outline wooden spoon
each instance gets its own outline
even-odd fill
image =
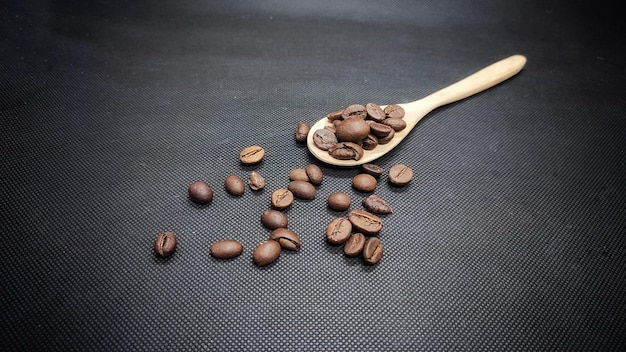
[[[307,146],[311,153],[320,160],[328,164],[340,166],[356,166],[370,162],[386,154],[402,141],[422,118],[431,111],[444,105],[461,100],[494,86],[517,74],[524,66],[526,62],[526,57],[519,55],[514,55],[490,65],[475,73],[422,99],[410,103],[398,104],[404,108],[405,114],[406,128],[399,132],[396,132],[394,138],[387,144],[379,145],[373,150],[365,150],[363,156],[358,160],[342,160],[334,158],[326,151],[319,149],[313,141],[314,131],[333,124],[325,117],[316,122],[311,128],[307,138]]]

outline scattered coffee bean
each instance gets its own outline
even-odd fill
[[[288,250],[297,251],[300,249],[301,243],[300,238],[292,231],[288,229],[284,228],[277,228],[271,232],[270,236],[270,240],[273,240],[278,242],[282,248]]]
[[[247,147],[240,152],[240,161],[245,165],[255,165],[260,163],[263,159],[265,155],[265,151],[262,147],[255,145]]]
[[[384,111],[378,104],[372,103],[368,103],[364,106],[366,107],[367,115],[368,118],[374,121],[379,122],[383,121],[386,117],[386,115]]]
[[[308,164],[305,168],[306,175],[308,176],[310,182],[314,185],[318,185],[322,184],[323,180],[323,172],[320,167],[314,164]]]
[[[297,142],[300,143],[306,142],[308,134],[310,130],[310,126],[308,123],[300,121],[297,126],[295,137]]]
[[[177,244],[177,239],[176,235],[172,232],[164,232],[159,234],[154,243],[154,249],[157,255],[161,257],[167,257],[171,255],[175,251]]]
[[[333,146],[338,142],[335,133],[327,129],[319,129],[314,132],[313,139],[315,145],[320,149],[326,151]]]
[[[413,177],[413,173],[412,169],[407,166],[403,164],[396,164],[391,167],[388,174],[388,179],[391,184],[395,186],[404,186],[411,182]]]
[[[360,118],[350,118],[343,121],[336,126],[336,130],[335,134],[338,141],[341,142],[348,142],[359,143],[366,137],[370,134],[370,126],[364,119]]]
[[[383,121],[383,124],[389,126],[396,132],[402,131],[406,126],[406,122],[404,119],[400,118],[388,118]]]
[[[228,193],[235,196],[240,196],[244,194],[245,192],[245,184],[243,180],[239,177],[235,175],[229,175],[225,180],[225,188]]]
[[[363,254],[363,258],[366,264],[372,265],[377,264],[381,260],[383,253],[383,247],[382,243],[379,238],[375,237],[369,237],[365,243],[362,254]]]
[[[348,194],[343,192],[334,192],[328,196],[327,203],[329,208],[336,211],[343,211],[348,210],[351,204],[351,200]]]
[[[353,233],[349,238],[344,245],[344,251],[345,255],[352,257],[360,255],[362,253],[366,240],[365,236],[361,233]]]
[[[353,177],[352,182],[353,187],[357,190],[361,192],[372,192],[376,189],[377,181],[375,177],[369,174],[365,173],[361,173]]]
[[[301,181],[310,182],[310,180],[304,168],[298,168],[290,171],[289,175],[289,179],[292,181]]]
[[[381,230],[383,226],[382,220],[377,216],[366,211],[361,210],[357,209],[352,209],[348,214],[348,219],[352,225],[355,230],[369,236],[377,235]]]
[[[289,182],[287,189],[292,192],[295,197],[306,200],[310,200],[315,199],[316,195],[316,190],[314,186],[310,182],[302,181],[293,181]]]
[[[211,202],[213,198],[213,192],[210,186],[206,183],[201,181],[197,181],[192,183],[188,188],[188,193],[190,198],[195,202],[202,204],[207,204]]]
[[[385,107],[384,111],[388,119],[389,118],[403,118],[405,114],[405,110],[399,105],[395,104],[392,104]]]
[[[218,259],[230,259],[238,256],[242,253],[243,249],[243,245],[239,242],[235,240],[226,239],[214,242],[210,247],[210,255]]]
[[[379,178],[382,174],[384,172],[383,168],[377,165],[369,163],[367,163],[361,165],[361,171],[365,173],[369,174],[377,178]]]
[[[363,199],[362,204],[367,210],[373,213],[382,214],[388,214],[392,213],[392,207],[384,200],[378,195],[373,194]]]
[[[271,198],[271,206],[276,209],[281,210],[288,208],[292,204],[294,200],[294,196],[292,192],[287,189],[277,189],[272,193]]]
[[[350,142],[339,142],[334,145],[328,149],[329,154],[333,157],[337,159],[344,160],[348,160],[352,159],[355,160],[359,160],[363,156],[364,150],[357,144]]]
[[[264,211],[261,216],[261,223],[267,228],[273,230],[279,228],[288,228],[288,219],[286,215],[282,212],[274,209],[270,209]]]
[[[249,181],[249,185],[252,190],[257,191],[262,190],[265,188],[266,182],[264,178],[258,173],[254,171],[253,170],[250,174]]]
[[[276,241],[272,240],[268,240],[263,242],[256,246],[253,250],[252,257],[255,264],[259,266],[264,266],[268,265],[272,263],[278,259],[281,253],[281,248],[280,244]]]
[[[328,225],[326,229],[326,236],[327,242],[333,245],[339,245],[347,241],[351,234],[353,226],[351,222],[345,218],[334,218]]]

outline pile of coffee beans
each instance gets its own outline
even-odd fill
[[[364,104],[352,104],[345,108],[332,112],[325,117],[332,122],[332,126],[328,126],[313,132],[313,140],[316,147],[327,152],[334,158],[344,160],[359,160],[363,155],[365,150],[373,150],[379,145],[387,144],[392,140],[396,132],[402,131],[407,126],[404,120],[405,110],[399,105],[394,104],[386,106],[383,110],[378,104],[372,103]],[[296,141],[302,141],[302,135],[307,129],[307,125],[301,122],[297,128]]]

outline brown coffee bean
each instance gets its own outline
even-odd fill
[[[380,138],[383,138],[387,136],[391,133],[392,133],[393,128],[390,126],[383,123],[371,123],[370,126],[370,132],[376,136]]]
[[[308,134],[310,131],[311,126],[307,123],[302,121],[300,122],[299,122],[296,129],[295,138],[298,143],[301,143],[306,142]]]
[[[249,186],[252,190],[257,191],[261,190],[265,188],[266,182],[264,178],[258,173],[254,171],[253,170],[250,174],[249,181]]]
[[[325,116],[331,121],[333,121],[337,120],[342,119],[342,114],[344,110],[345,109],[339,109],[339,110],[332,112]]]
[[[369,174],[365,173],[361,173],[353,177],[352,182],[353,187],[357,190],[361,192],[372,192],[376,189],[377,181],[375,177]]]
[[[363,199],[362,204],[367,210],[373,213],[382,214],[388,214],[392,213],[392,207],[384,200],[378,195],[373,194]]]
[[[362,158],[364,151],[359,145],[351,142],[339,142],[334,145],[328,149],[329,154],[334,158],[342,160],[358,160]]]
[[[352,117],[357,117],[364,120],[367,116],[367,112],[366,107],[360,104],[354,104],[345,108],[342,112],[342,119],[346,120]]]
[[[260,163],[263,159],[265,155],[265,151],[262,147],[255,145],[247,147],[240,152],[240,161],[245,165],[255,165]]]
[[[379,122],[383,121],[386,117],[386,115],[382,108],[377,104],[373,103],[367,103],[365,106],[367,113],[367,117],[372,120],[378,122]]]
[[[322,150],[326,151],[333,146],[338,142],[336,135],[331,131],[325,128],[323,129],[319,129],[314,132],[313,139],[315,146]]]
[[[225,183],[224,183],[226,191],[230,194],[236,196],[240,196],[244,194],[245,192],[245,184],[243,180],[239,177],[235,175],[230,175],[225,179]]]
[[[364,150],[371,150],[375,149],[378,145],[378,139],[375,135],[371,134],[370,134],[364,138],[361,143]]]
[[[348,210],[351,204],[351,200],[348,194],[343,192],[334,192],[328,196],[327,203],[328,207],[336,211],[343,211]]]
[[[411,182],[413,177],[413,173],[412,169],[407,166],[403,164],[396,164],[391,167],[388,174],[388,179],[390,183],[395,186],[404,186]]]
[[[172,232],[164,232],[159,234],[154,243],[154,249],[156,254],[161,257],[167,257],[171,255],[175,250],[177,246],[177,239],[176,235]]]
[[[292,181],[302,181],[309,182],[310,180],[304,168],[298,168],[290,171],[289,175],[289,179]]]
[[[243,249],[243,245],[239,242],[235,240],[226,239],[214,242],[210,247],[210,255],[218,259],[229,259],[234,258],[238,256],[242,253]]]
[[[362,253],[363,257],[366,264],[371,265],[377,264],[381,260],[383,253],[383,245],[379,238],[375,237],[371,237],[366,240]]]
[[[360,143],[362,139],[366,137],[370,132],[370,126],[364,119],[360,118],[349,118],[351,119],[344,120],[336,126],[336,130],[335,134],[338,141],[341,142],[347,142]]]
[[[316,195],[316,190],[314,186],[310,182],[302,181],[290,181],[287,188],[292,192],[295,197],[301,199],[310,200],[315,199]]]
[[[368,212],[362,210],[356,209],[352,209],[348,214],[348,219],[351,223],[353,227],[356,231],[364,233],[365,235],[372,236],[378,234],[381,230],[383,226],[382,220],[377,216]]]
[[[394,104],[385,107],[384,111],[387,117],[390,118],[403,118],[405,114],[405,111],[400,105]]]
[[[207,204],[211,202],[213,198],[213,192],[210,186],[206,183],[201,181],[197,181],[192,183],[188,188],[188,193],[190,198],[195,202],[202,204]]]
[[[264,211],[261,216],[261,223],[267,228],[273,230],[279,228],[288,228],[288,219],[286,215],[282,212],[274,209],[270,209]]]
[[[272,193],[271,198],[271,206],[276,209],[281,210],[288,208],[292,204],[294,200],[294,196],[292,192],[287,189],[277,189]]]
[[[391,129],[391,131],[387,136],[379,138],[379,145],[383,145],[388,143],[394,138],[395,134],[395,130]]]
[[[326,236],[327,242],[333,245],[339,245],[347,241],[351,234],[352,228],[352,223],[348,219],[344,218],[334,218],[328,225],[326,229]]]
[[[253,250],[252,257],[255,264],[259,266],[265,266],[270,264],[276,261],[279,257],[281,253],[281,248],[280,244],[276,241],[272,240],[268,240],[263,242],[256,246]]]
[[[383,121],[383,124],[389,126],[396,132],[402,131],[402,130],[406,128],[406,122],[404,119],[400,118],[388,118]]]
[[[367,163],[361,165],[361,171],[365,173],[369,174],[377,178],[381,176],[384,171],[385,170],[381,167],[377,165],[369,163]]]
[[[349,238],[344,245],[344,251],[345,255],[352,257],[360,255],[362,253],[366,240],[365,236],[361,233],[353,233]]]
[[[321,185],[323,181],[323,172],[320,167],[314,164],[308,164],[305,168],[306,175],[308,176],[310,182],[314,185]]]
[[[282,248],[288,250],[297,251],[300,249],[301,243],[300,238],[292,231],[288,229],[284,228],[277,228],[271,232],[270,236],[270,240],[273,240],[278,242]]]

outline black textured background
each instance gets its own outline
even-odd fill
[[[132,1],[5,1],[0,4],[0,127],[1,168],[0,345],[2,350],[109,351],[192,351],[264,350],[306,351],[462,351],[621,351],[625,322],[626,149],[624,24],[620,11],[599,1],[449,1],[212,1],[190,0]],[[322,166],[326,176],[314,201],[297,201],[287,212],[291,228],[303,238],[301,253],[285,253],[273,265],[259,269],[251,261],[251,249],[269,235],[258,221],[273,189],[286,186],[289,171],[315,161],[305,148],[294,141],[295,125],[301,120],[312,122],[338,108],[357,102],[400,103],[419,99],[495,61],[519,52],[529,58],[524,71],[495,88],[430,113],[392,153],[376,162],[384,168],[402,162],[415,169],[414,181],[405,188],[391,188],[383,177],[376,192],[393,205],[394,213],[384,217],[385,256],[378,266],[368,267],[324,242],[324,226],[338,214],[326,209],[325,198],[334,191],[347,191],[358,209],[363,195],[351,189],[350,180],[359,170]],[[266,190],[233,198],[223,190],[223,180],[231,173],[245,178],[254,169],[267,178]],[[235,260],[217,261],[208,255],[209,244],[223,238],[239,239],[245,252]],[[179,248],[169,260],[156,259],[151,248],[156,235],[168,229],[179,234]],[[187,185],[196,180],[206,180],[216,191],[212,205],[197,207],[186,198]],[[257,167],[241,167],[237,153],[253,143],[266,148],[266,160]]]

